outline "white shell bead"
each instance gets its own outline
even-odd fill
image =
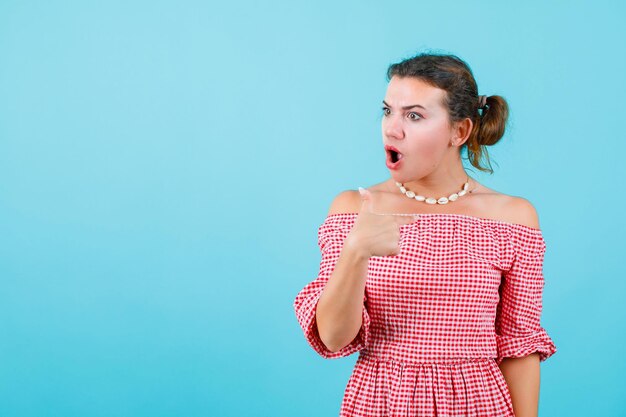
[[[404,186],[400,186],[400,189],[403,194],[405,194],[407,191],[405,187]]]
[[[466,191],[468,190],[469,186],[469,182],[466,182],[463,187],[463,190]]]
[[[415,193],[412,191],[407,191],[406,194],[406,196],[410,198],[414,198],[415,197]]]
[[[437,203],[437,199],[433,198],[434,197],[430,197],[425,199],[426,203],[431,204],[435,204]]]
[[[442,197],[436,202],[439,204],[446,204],[448,203],[448,199],[446,197]]]
[[[458,196],[462,196],[466,194],[467,192],[466,190],[462,190],[458,192]]]
[[[423,201],[427,198],[426,197],[421,195],[417,195],[413,198],[415,198],[415,200],[419,201]]]
[[[451,201],[454,201],[458,199],[459,195],[456,193],[454,193],[452,194],[447,198]]]

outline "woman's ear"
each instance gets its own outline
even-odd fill
[[[472,121],[469,117],[462,120],[454,123],[453,130],[452,129],[453,136],[451,140],[451,144],[455,146],[460,146],[468,140],[474,126]]]

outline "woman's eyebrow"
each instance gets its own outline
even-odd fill
[[[419,104],[413,104],[415,105],[411,105],[402,107],[403,110],[407,110],[415,107],[419,107],[425,110],[427,110],[425,107]],[[391,106],[383,100],[382,103],[389,107],[393,107]]]

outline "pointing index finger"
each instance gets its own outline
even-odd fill
[[[377,215],[386,216],[391,216],[395,219],[398,224],[406,224],[415,222],[419,217],[419,213],[414,214],[392,213],[372,213]]]
[[[412,223],[418,220],[419,216],[419,214],[392,214],[396,220],[399,224],[407,224]]]

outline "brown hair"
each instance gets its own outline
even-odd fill
[[[422,53],[389,66],[387,72],[387,80],[390,81],[393,76],[404,77],[415,77],[435,87],[445,90],[446,94],[442,104],[448,109],[450,123],[461,121],[466,118],[470,118],[474,124],[469,137],[463,145],[467,150],[468,158],[472,165],[482,171],[493,172],[486,147],[497,143],[504,134],[509,112],[507,101],[501,96],[497,95],[487,96],[486,107],[480,113],[477,86],[472,72],[468,65],[461,59],[454,55],[430,53]],[[485,168],[480,165],[480,161],[484,154],[490,168]]]

